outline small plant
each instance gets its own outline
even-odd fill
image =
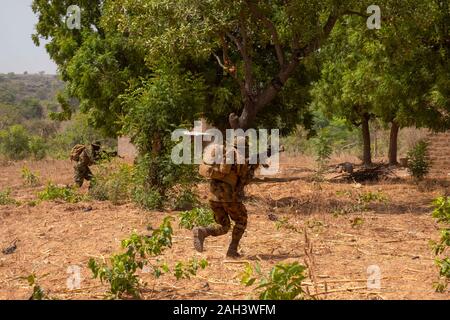
[[[319,135],[314,139],[315,143],[314,144],[316,156],[317,170],[315,177],[316,181],[323,181],[323,175],[325,172],[332,154],[333,152],[332,145],[330,141],[330,136],[328,130],[322,129]]]
[[[0,204],[1,206],[8,205],[18,205],[21,203],[11,197],[11,191],[8,189],[4,191],[0,191]]]
[[[85,198],[79,194],[75,188],[67,186],[61,187],[57,186],[50,182],[43,191],[38,193],[39,200],[44,201],[62,200],[66,202],[72,203],[76,203],[81,201]]]
[[[357,199],[357,203],[354,207],[353,213],[354,212],[366,211],[369,209],[369,205],[374,202],[383,203],[387,203],[388,200],[386,196],[381,192],[372,192],[368,191],[370,192],[366,192],[358,194]]]
[[[195,208],[189,211],[185,211],[180,213],[180,221],[179,223],[180,227],[191,230],[195,227],[202,227],[207,226],[214,223],[214,216],[213,212],[209,209],[205,208]]]
[[[254,271],[259,278],[259,284],[255,289],[260,291],[259,296],[259,300],[301,300],[305,299],[305,292],[302,287],[302,281],[306,279],[305,273],[306,267],[296,262],[292,263],[286,264],[276,264],[267,276],[262,274],[259,264],[256,264],[254,269],[248,264],[241,278],[241,283],[247,286],[252,286],[256,282],[257,278],[253,277]]]
[[[350,220],[350,221],[352,228],[360,227],[364,223],[364,219],[360,218],[361,217],[357,217],[355,218]]]
[[[408,152],[408,170],[411,175],[418,181],[423,180],[428,173],[430,168],[429,159],[428,161],[427,154],[428,144],[425,140],[420,140],[413,148],[413,149]]]
[[[290,222],[288,218],[282,218],[276,222],[276,226],[277,230],[284,229],[290,231],[292,231],[298,233],[302,233],[302,231],[293,224]]]
[[[171,218],[169,217],[164,220],[162,224],[158,229],[154,230],[151,237],[144,236],[133,233],[130,238],[122,241],[121,245],[123,249],[127,249],[125,253],[113,255],[110,259],[110,265],[103,263],[99,263],[93,259],[90,259],[88,265],[92,272],[94,278],[99,278],[103,284],[106,280],[110,285],[109,294],[109,298],[120,299],[125,295],[129,295],[136,299],[140,298],[140,289],[141,285],[138,277],[136,273],[138,269],[142,270],[147,263],[146,257],[160,255],[164,249],[172,246],[172,237],[173,231],[171,225]]]
[[[196,275],[198,270],[201,269],[205,269],[208,265],[208,264],[207,260],[203,259],[199,261],[198,260],[194,258],[187,262],[188,263],[179,262],[175,265],[174,270],[174,276],[175,276],[177,280],[184,279],[190,279],[191,276],[195,276]]]
[[[35,274],[32,274],[25,278],[28,282],[29,286],[33,288],[32,296],[28,299],[30,300],[47,300],[51,299],[48,296],[38,283],[37,278]]]
[[[439,268],[439,272],[440,280],[435,286],[438,292],[444,292],[448,286],[450,279],[450,257],[441,257],[446,253],[447,253],[450,246],[450,197],[439,197],[433,202],[434,206],[433,217],[443,226],[441,230],[441,237],[438,243],[433,243],[433,249],[436,256],[436,263]]]
[[[24,185],[31,187],[36,187],[36,186],[40,185],[40,180],[38,175],[32,172],[29,168],[25,167],[23,167],[22,170],[22,178],[24,182]]]
[[[91,258],[88,265],[93,274],[94,278],[98,278],[103,282],[109,283],[110,287],[107,297],[115,299],[121,299],[126,296],[130,296],[136,299],[140,298],[140,292],[143,285],[136,273],[139,270],[144,271],[151,271],[154,277],[158,278],[164,274],[170,272],[170,268],[166,263],[151,265],[148,260],[149,257],[153,257],[161,255],[164,250],[172,246],[172,238],[173,230],[171,224],[171,218],[167,217],[158,229],[154,230],[151,237],[139,235],[134,233],[127,239],[123,240],[121,244],[122,248],[127,250],[124,253],[111,256],[109,264],[104,263],[100,263]],[[197,261],[193,259],[186,263],[182,262],[178,262],[174,269],[174,276],[178,279],[189,279],[192,275],[196,275],[199,268],[204,269],[208,265],[206,260]]]
[[[388,203],[388,199],[386,195],[381,192],[360,192],[354,195],[352,191],[340,191],[336,193],[339,196],[345,196],[352,199],[356,196],[356,203],[335,208],[332,212],[335,217],[351,213],[367,211],[369,209],[369,205],[374,202],[383,203],[385,204]]]

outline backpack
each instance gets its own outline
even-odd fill
[[[232,170],[223,170],[228,165],[224,164],[216,163],[211,164],[204,161],[199,167],[199,174],[203,177],[212,180],[217,180],[222,181],[229,184],[234,187],[236,186],[238,179],[237,173]],[[215,153],[217,146],[216,147],[208,148],[205,151],[204,160],[209,159],[214,159]],[[212,162],[211,160],[207,162]]]
[[[203,177],[212,180],[217,180],[228,183],[229,184],[234,187],[237,184],[238,178],[237,174],[233,171],[227,174],[220,172],[220,165],[218,164],[211,164],[213,165],[202,163],[199,168],[199,174]]]
[[[73,161],[79,161],[80,159],[80,155],[81,155],[84,150],[85,152],[86,146],[81,144],[76,144],[72,149],[70,153],[70,160]]]

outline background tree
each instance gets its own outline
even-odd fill
[[[352,16],[341,22],[332,34],[327,44],[321,52],[322,70],[322,79],[316,83],[313,93],[315,103],[328,112],[328,116],[344,117],[350,124],[357,124],[354,117],[377,118],[386,125],[390,125],[389,164],[393,165],[397,164],[397,144],[399,129],[407,126],[426,127],[435,130],[444,130],[448,121],[448,107],[443,96],[449,87],[440,79],[447,79],[444,65],[448,64],[448,58],[444,62],[424,40],[428,37],[432,39],[437,38],[428,30],[436,30],[436,19],[440,1],[427,1],[412,7],[412,2],[399,4],[395,4],[393,10],[396,14],[388,17],[392,23],[383,24],[382,30],[376,32],[365,29]],[[367,123],[363,126],[364,146],[364,164],[370,163],[370,136]],[[403,39],[398,41],[400,31]]]
[[[50,56],[56,63],[63,81],[67,82],[67,88],[65,92],[60,94],[58,99],[64,111],[54,118],[65,120],[69,118],[74,110],[69,98],[76,98],[80,104],[80,111],[89,114],[91,122],[94,126],[103,130],[106,135],[115,136],[121,129],[120,119],[127,114],[118,97],[122,94],[142,76],[146,76],[151,72],[145,66],[143,56],[127,39],[126,35],[119,35],[112,30],[106,32],[101,24],[103,0],[56,1],[34,0],[32,6],[33,11],[38,15],[38,21],[33,39],[36,44],[40,45],[40,37],[50,41],[45,47]],[[70,5],[78,5],[81,10],[81,29],[70,30],[65,23],[67,10]]]

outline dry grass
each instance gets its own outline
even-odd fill
[[[438,275],[428,241],[439,237],[438,229],[430,215],[430,201],[447,190],[444,186],[428,184],[420,190],[407,179],[368,185],[310,183],[307,178],[315,164],[308,158],[284,159],[280,176],[258,181],[248,187],[249,227],[241,243],[242,259],[230,261],[224,257],[230,236],[206,240],[206,253],[198,254],[193,250],[191,232],[178,228],[178,223],[174,223],[175,233],[173,248],[164,254],[163,259],[170,262],[198,257],[206,258],[211,265],[192,280],[176,281],[171,275],[155,281],[148,273],[140,275],[148,284],[144,297],[148,299],[244,299],[254,295],[252,290],[239,284],[239,276],[246,264],[258,261],[266,272],[278,262],[295,261],[312,264],[315,280],[307,283],[311,292],[321,299],[449,299],[448,294],[435,293],[432,285]],[[86,264],[90,257],[105,258],[118,250],[120,241],[134,230],[144,233],[148,224],[156,227],[166,215],[177,216],[174,212],[145,212],[130,204],[115,206],[107,202],[76,203],[42,203],[35,207],[25,205],[0,207],[0,248],[4,247],[16,239],[18,248],[13,255],[0,255],[0,299],[27,299],[31,293],[27,285],[20,277],[36,272],[43,288],[49,290],[51,296],[63,299],[101,299],[107,287],[92,279]],[[17,163],[1,168],[0,190],[10,187],[15,198],[22,200],[32,200],[39,188],[23,187],[20,176],[21,168],[26,165],[34,172],[39,172],[42,181],[50,180],[59,184],[71,183],[71,163],[64,161],[42,161],[44,162]],[[388,201],[369,203],[366,211],[357,211],[340,215],[335,215],[337,208],[354,207],[357,195],[366,192],[381,192]],[[81,266],[83,279],[80,290],[70,291],[66,288],[67,268],[72,265]],[[367,290],[367,267],[377,264],[381,270],[381,289]],[[270,213],[286,223],[281,228],[267,217]],[[199,185],[202,195],[206,197],[206,186]],[[92,206],[93,211],[83,212],[85,206]],[[295,226],[297,232],[285,226]],[[308,235],[305,245],[305,229]]]

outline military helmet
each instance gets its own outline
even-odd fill
[[[97,141],[99,140],[96,141],[91,144],[91,146],[95,149],[100,149],[101,147],[101,141]]]

